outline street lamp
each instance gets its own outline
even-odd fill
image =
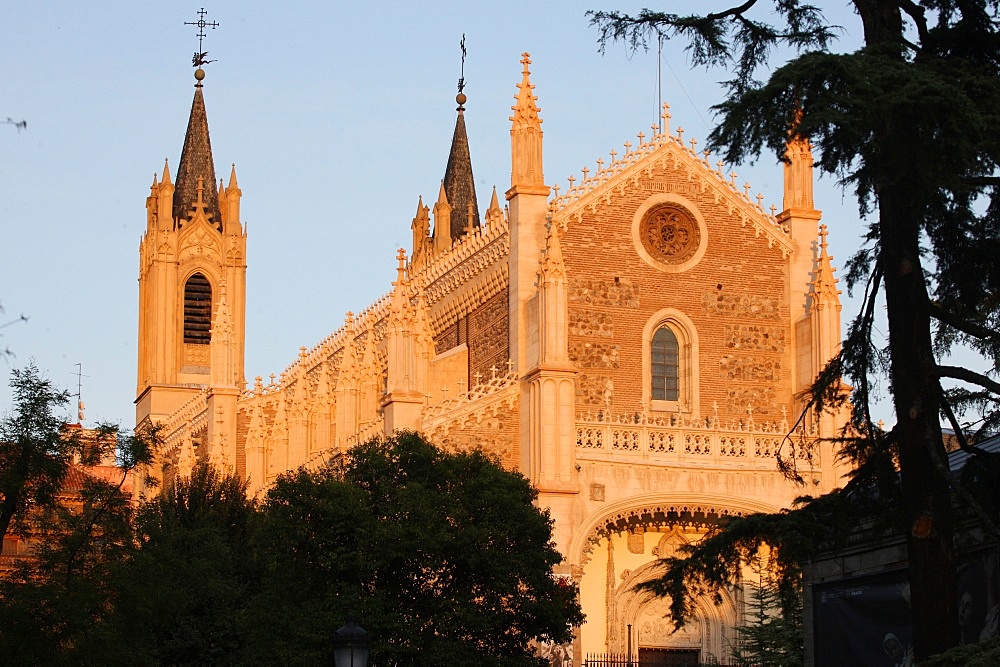
[[[334,654],[334,667],[367,667],[369,652],[369,642],[368,633],[353,620],[349,618],[344,626],[338,629],[333,640]]]

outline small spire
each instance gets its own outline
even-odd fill
[[[434,213],[433,248],[436,253],[442,252],[450,248],[452,244],[452,232],[451,212],[453,209],[449,203],[444,181],[442,181],[438,199],[433,209]]]
[[[565,278],[565,266],[559,238],[558,227],[549,220],[546,224],[547,229],[546,244],[543,257],[541,261],[541,271],[543,280],[552,280]]]
[[[465,231],[467,235],[474,233],[476,227],[475,220],[475,215],[473,205],[470,201],[467,206],[467,219]]]
[[[820,227],[820,253],[817,263],[817,267],[812,287],[814,296],[820,303],[827,302],[839,304],[839,296],[842,292],[836,288],[839,281],[835,276],[832,261],[833,257],[828,254],[827,226],[823,223]]]
[[[493,188],[491,200],[489,207],[485,215],[486,224],[491,228],[503,221],[503,212],[499,205],[496,187],[495,185]]]
[[[422,197],[419,195],[417,209],[415,215],[411,223],[412,239],[411,254],[411,262],[414,266],[414,270],[419,269],[423,264],[429,250],[428,244],[430,237],[430,222],[428,213],[429,208],[423,204]]]
[[[530,72],[528,66],[531,62],[529,54],[525,52],[521,61],[523,67],[522,80],[518,85],[519,93],[514,97],[517,101],[515,106],[511,107],[515,114],[508,119],[512,122],[511,134],[512,152],[512,169],[511,182],[512,186],[544,186],[544,180],[542,166],[542,138],[540,110],[536,103],[537,99],[532,92],[534,87],[530,80]]]
[[[803,116],[802,108],[796,108],[788,134],[785,155],[783,204],[784,210],[794,209],[807,210],[815,210],[813,192],[813,168],[814,160],[809,139],[799,134],[798,130]]]
[[[151,190],[154,190],[158,188],[158,180],[157,175],[154,171],[153,181],[151,186]]]
[[[397,278],[393,285],[398,288],[399,287],[405,285],[406,279],[406,267],[407,255],[404,248],[399,248],[396,255],[398,264],[397,269]]]
[[[167,157],[165,158],[163,173],[161,181],[163,185],[171,184],[170,175],[169,165]]]
[[[235,163],[232,163],[231,173],[230,178],[228,189],[238,188],[237,178],[236,174]]]

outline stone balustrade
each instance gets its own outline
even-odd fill
[[[696,420],[668,419],[651,419],[637,413],[606,419],[601,416],[578,416],[576,423],[576,455],[578,460],[692,467],[776,470],[778,453],[784,458],[812,462],[816,435],[801,429],[790,434],[786,423],[755,424],[752,419],[735,421],[725,425],[719,423],[718,419]]]

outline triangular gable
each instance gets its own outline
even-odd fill
[[[654,169],[680,170],[686,172],[688,181],[703,194],[712,193],[717,204],[725,204],[730,215],[738,216],[742,227],[752,230],[756,237],[764,236],[770,249],[777,245],[785,258],[791,253],[793,248],[789,234],[761,204],[762,198],[751,200],[748,189],[742,189],[735,184],[735,173],[726,178],[721,160],[714,170],[706,158],[683,144],[681,138],[661,133],[642,143],[633,149],[630,144],[626,144],[626,153],[620,155],[613,151],[611,164],[604,166],[603,160],[598,160],[598,168],[594,173],[584,169],[584,178],[578,183],[571,177],[568,191],[560,194],[555,186],[556,195],[551,202],[553,221],[565,229],[569,224],[580,221],[585,213],[592,213],[629,189],[638,186],[641,180],[651,178]]]

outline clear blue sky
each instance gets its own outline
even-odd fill
[[[602,56],[584,10],[591,8],[640,9],[643,2],[476,2],[307,3],[217,2],[205,7],[221,28],[208,32],[204,46],[212,59],[204,89],[217,174],[228,178],[230,162],[236,164],[248,233],[246,377],[282,372],[303,345],[310,348],[342,323],[347,310],[358,311],[391,287],[397,248],[410,246],[410,225],[419,195],[433,202],[443,175],[454,123],[461,36],[466,33],[467,124],[480,205],[484,210],[494,184],[501,192],[509,186],[509,118],[523,51],[529,51],[543,123],[546,182],[559,185],[648,129],[657,117],[657,55],[613,46]],[[0,363],[0,376],[32,360],[58,384],[76,391],[76,363],[81,363],[88,424],[105,419],[130,427],[134,419],[138,245],[145,226],[145,197],[167,157],[175,174],[194,89],[190,57],[197,48],[196,29],[183,23],[197,20],[198,4],[151,2],[30,2],[7,0],[0,5],[0,116],[29,122],[26,131],[0,124],[0,282],[1,324],[24,313],[30,321],[0,329],[0,347],[9,346],[16,356]],[[672,126],[703,142],[712,122],[710,106],[721,100],[721,71],[692,70],[681,43],[665,45],[662,61],[662,95],[672,106]],[[826,179],[819,183],[816,202],[831,230],[831,248],[838,268],[857,245],[861,230],[856,204]],[[782,167],[768,154],[754,167],[736,167],[766,202],[781,207]],[[857,20],[839,4],[831,14],[844,27],[843,48],[854,48]],[[656,7],[709,9],[723,2],[660,3]],[[11,405],[6,379],[0,385],[0,413]],[[845,322],[856,307],[845,301]]]

